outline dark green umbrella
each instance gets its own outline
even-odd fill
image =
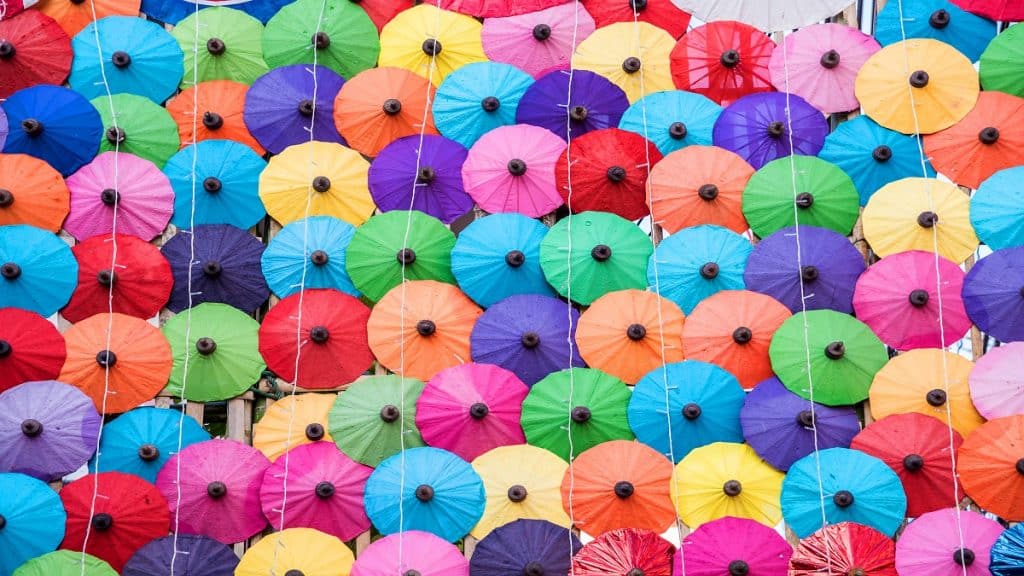
[[[183,90],[197,83],[212,80],[229,80],[249,84],[269,70],[263,58],[261,41],[264,29],[260,21],[242,11],[226,7],[212,7],[194,12],[176,24],[172,32],[184,54],[184,73],[181,84]]]
[[[150,161],[162,168],[168,159],[180,149],[179,134],[177,124],[165,108],[144,97],[125,93],[113,95],[109,100],[105,95],[90,101],[100,115],[104,128],[99,147],[100,152],[115,151],[115,145],[118,151],[132,154]]]
[[[365,465],[376,467],[380,462],[403,449],[425,446],[416,424],[416,403],[425,386],[421,381],[394,375],[383,375],[359,380],[339,395],[328,415],[328,426],[330,434],[339,449],[351,458]]]
[[[325,5],[324,0],[298,0],[285,6],[268,22],[262,41],[264,58],[271,68],[292,64],[312,64],[315,56],[317,64],[331,68],[348,80],[360,72],[375,66],[380,52],[380,44],[376,26],[358,3],[347,0],[328,0]]]
[[[999,91],[1018,96],[1024,96],[1024,28],[1016,26],[1011,26],[992,40],[980,57],[979,68],[981,84],[985,90]]]

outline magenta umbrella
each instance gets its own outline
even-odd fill
[[[469,576],[469,563],[456,546],[430,533],[413,530],[409,530],[387,536],[375,541],[364,551],[360,553],[351,571],[351,576],[390,576],[415,574],[419,576]]]
[[[442,370],[427,382],[416,406],[416,423],[423,439],[428,445],[446,449],[468,461],[496,447],[526,443],[525,437],[520,425],[521,405],[530,389],[514,373],[504,368],[488,364],[467,363]]]
[[[512,64],[537,78],[551,70],[568,69],[570,58],[578,44],[595,30],[595,22],[581,2],[574,2],[520,15],[485,19],[482,32],[482,41],[485,54],[493,61]]]
[[[988,420],[1020,414],[1024,414],[1024,374],[1020,369],[1024,364],[1024,342],[1011,342],[991,349],[977,360],[969,376],[969,386],[972,402],[979,413]]]
[[[726,516],[702,525],[683,539],[681,548],[675,554],[673,574],[685,574],[689,576],[720,576],[734,574],[767,575],[786,574],[790,557],[794,551],[781,535],[773,529],[753,520]]]
[[[895,567],[900,575],[926,576],[989,576],[990,549],[1004,529],[999,523],[974,512],[950,508],[923,514],[906,527],[896,545]]]

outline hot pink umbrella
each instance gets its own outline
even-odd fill
[[[569,60],[577,45],[595,30],[595,22],[582,3],[575,2],[515,16],[484,19],[482,38],[484,51],[490,60],[512,64],[537,78],[550,70],[569,69]]]
[[[1024,342],[1011,342],[991,349],[976,362],[969,376],[969,386],[971,399],[978,412],[988,420],[1016,415],[1024,413],[1024,374],[1020,369],[1024,364]]]
[[[936,273],[936,257],[933,252],[910,251],[889,256],[870,266],[857,280],[853,300],[853,306],[857,317],[869,326],[886,345],[899,350],[948,346],[962,338],[970,328],[971,322],[966,313],[961,295],[965,275],[958,265],[944,258],[938,257],[938,277]],[[941,298],[937,279],[941,279]],[[940,301],[941,305],[941,327],[940,322]]]
[[[70,211],[64,223],[64,229],[79,241],[102,234],[109,234],[114,228],[114,215],[116,206],[116,229],[118,233],[133,235],[148,241],[165,230],[173,211],[174,193],[169,181],[162,171],[150,161],[126,153],[104,152],[66,179],[70,193]]]
[[[492,213],[517,212],[530,217],[539,217],[551,212],[563,203],[555,182],[554,166],[566,147],[565,141],[547,129],[530,125],[513,125],[499,127],[485,134],[474,143],[462,168],[462,176],[465,189],[482,210]]]
[[[959,526],[956,510],[951,508],[927,513],[912,521],[904,530],[896,545],[896,568],[899,575],[928,576],[989,576],[990,549],[1004,529],[999,523],[974,512],[963,510],[959,512]]]
[[[190,445],[168,460],[158,474],[156,486],[168,501],[171,514],[171,526],[183,533],[206,535],[226,544],[240,542],[261,531],[267,524],[260,505],[260,485],[270,462],[261,452],[247,445],[231,440],[215,439]],[[175,522],[176,510],[179,516]]]
[[[793,549],[780,534],[773,529],[753,520],[730,517],[723,517],[700,526],[685,538],[675,556],[673,573],[691,576],[720,576],[728,574],[772,575],[786,573]]]
[[[525,437],[520,425],[521,405],[530,389],[512,372],[496,365],[467,363],[442,370],[429,380],[416,404],[416,424],[424,441],[429,445],[446,449],[469,461],[495,447],[526,443]]]
[[[860,105],[854,93],[854,84],[858,71],[867,59],[881,48],[878,42],[872,37],[846,25],[834,24],[818,24],[802,28],[791,34],[773,51],[769,65],[771,81],[779,91],[787,91],[787,66],[788,70],[788,91],[801,97],[818,109],[826,113],[842,112],[857,109]]]
[[[412,530],[387,536],[375,541],[364,551],[360,553],[351,571],[351,576],[387,576],[417,574],[421,576],[469,576],[469,562],[454,545],[430,533]]]
[[[276,460],[264,473],[260,494],[263,513],[275,529],[303,527],[316,529],[345,541],[350,540],[369,529],[370,524],[363,507],[364,486],[373,469],[354,461],[338,449],[333,442],[321,441],[297,446]],[[285,474],[287,466],[287,500],[285,500]],[[283,526],[281,510],[283,505],[285,511]]]

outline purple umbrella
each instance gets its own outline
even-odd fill
[[[786,471],[795,461],[815,451],[814,437],[816,428],[818,450],[839,447],[848,448],[853,438],[860,430],[858,417],[854,407],[830,407],[815,403],[811,414],[812,403],[788,390],[777,378],[773,377],[760,383],[747,395],[740,416],[745,440],[764,460],[780,471]]]
[[[566,70],[556,70],[543,75],[527,89],[519,103],[516,115],[516,122],[544,127],[565,140],[567,133],[567,116],[566,105],[568,100],[573,137],[578,137],[590,131],[618,126],[621,117],[630,104],[624,91],[610,81],[593,72],[578,70],[572,71],[571,96],[569,101],[570,73]]]
[[[181,230],[163,246],[162,253],[171,265],[174,284],[167,308],[176,313],[189,307],[206,302],[226,303],[249,314],[264,303],[269,296],[269,289],[262,274],[260,264],[264,246],[259,240],[248,232],[229,225],[200,225],[191,230]],[[191,270],[191,303],[189,299],[189,261],[193,262]]]
[[[962,296],[967,315],[978,328],[1002,342],[1024,341],[1024,246],[997,250],[979,260],[966,275],[962,291]]]
[[[0,149],[2,149],[6,141],[7,136],[9,132],[9,128],[6,114],[1,107],[0,110]]]
[[[308,142],[310,138],[310,123],[312,119],[313,138],[318,141],[346,144],[335,126],[333,115],[334,100],[345,81],[342,77],[326,67],[297,64],[274,69],[255,80],[246,95],[243,118],[248,130],[267,151],[277,154],[290,145]],[[314,70],[315,74],[315,115],[314,108]]]
[[[826,137],[829,133],[829,125],[822,113],[798,96],[775,92],[749,94],[735,101],[725,109],[716,122],[713,131],[713,141],[714,145],[733,151],[749,162],[755,169],[759,169],[770,161],[793,154],[815,156],[822,149]],[[787,104],[791,110],[791,121],[787,119]],[[792,139],[789,133],[789,121],[792,125]]]
[[[797,271],[797,239],[794,226],[780,229],[756,244],[747,261],[744,278],[747,289],[771,296],[788,307],[794,313],[802,311],[800,285],[802,280],[804,287],[804,302],[807,310],[830,309],[846,313],[853,313],[852,301],[856,281],[865,268],[863,257],[845,236],[828,229],[810,226],[800,226],[800,249],[802,269]]]
[[[506,524],[494,530],[479,542],[470,560],[470,576],[495,576],[543,574],[568,574],[572,557],[582,546],[579,540],[568,529],[543,520],[520,519]]]
[[[121,572],[122,576],[165,576],[172,573],[178,576],[232,576],[239,561],[232,548],[209,537],[194,535],[179,534],[177,538],[177,554],[175,555],[175,537],[171,535],[154,540],[139,549],[128,561]]]
[[[401,138],[387,145],[379,154],[370,166],[368,179],[369,189],[375,203],[382,212],[414,209],[431,215],[448,224],[470,211],[475,203],[463,187],[461,169],[469,151],[460,144],[443,136],[427,135],[422,137],[415,135]]]
[[[101,422],[92,400],[77,388],[56,380],[23,383],[0,394],[0,472],[16,472],[26,474],[47,482],[55,481],[83,466],[93,455]]]
[[[530,387],[548,374],[573,366],[580,367],[585,366],[574,344],[570,363],[569,333],[570,315],[573,340],[579,317],[578,312],[559,299],[537,295],[513,295],[491,306],[478,318],[471,334],[471,354],[474,362],[495,364],[513,372]]]

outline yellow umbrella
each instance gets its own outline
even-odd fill
[[[855,94],[865,114],[882,126],[907,134],[930,134],[952,126],[974,108],[979,92],[978,74],[969,60],[953,47],[943,42],[930,39],[913,39],[889,45],[872,55],[859,71],[855,83]]]
[[[401,12],[383,27],[380,39],[381,48],[378,65],[404,68],[426,78],[436,85],[455,69],[472,62],[486,61],[481,38],[482,24],[471,17],[438,8],[430,4],[421,4]]]
[[[645,22],[620,22],[599,28],[578,45],[573,63],[575,67],[602,75],[624,90],[631,103],[650,93],[675,89],[670,70],[670,53],[676,43],[670,34],[661,28]]]
[[[863,230],[865,237],[875,254],[883,257],[892,254],[912,250],[935,251],[936,245],[941,256],[958,263],[964,262],[978,247],[979,241],[971,224],[969,213],[970,202],[968,196],[953,184],[934,179],[918,178],[906,178],[888,184],[872,195],[863,212]]]
[[[472,466],[483,481],[486,494],[486,505],[482,518],[470,533],[474,538],[481,539],[494,529],[517,519],[542,519],[568,528],[570,521],[562,507],[561,484],[568,465],[563,459],[545,449],[529,445],[516,445],[495,448],[478,457],[472,462]]]
[[[677,465],[673,489],[673,500],[680,518],[691,530],[709,521],[728,516],[751,519],[774,528],[782,519],[780,496],[784,474],[773,468],[762,460],[751,447],[745,444],[717,442],[693,450]]]
[[[369,162],[354,150],[338,144],[317,141],[291,146],[272,158],[259,178],[259,195],[269,215],[283,225],[308,216],[329,215],[359,226],[376,210],[368,188]]]
[[[291,528],[266,536],[246,551],[234,572],[234,576],[273,576],[291,574],[301,574],[305,576],[349,576],[354,560],[354,555],[348,547],[337,538],[309,528]]]
[[[327,430],[328,414],[336,398],[336,394],[315,394],[314,393],[287,396],[269,407],[261,419],[253,427],[253,446],[259,450],[272,462],[289,449],[304,444],[317,441],[334,442]],[[291,430],[289,443],[289,427]]]

